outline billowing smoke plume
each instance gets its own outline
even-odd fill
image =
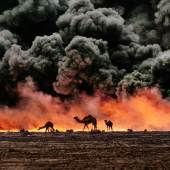
[[[1,1],[0,16],[0,86],[1,90],[0,97],[0,105],[14,105],[22,98],[17,90],[18,83],[24,82],[28,76],[32,78],[39,91],[62,99],[75,98],[81,93],[85,93],[92,95],[97,92],[113,97],[118,97],[119,92],[123,92],[130,95],[135,93],[138,89],[146,87],[158,87],[165,97],[170,97],[169,79],[170,47],[169,43],[170,31],[169,32],[170,23],[169,14],[170,4],[168,0],[146,0],[142,1],[132,0],[115,0],[111,1],[107,0],[18,0],[12,1],[8,0],[9,7],[5,6]]]
[[[115,92],[115,88],[118,81],[120,79],[121,73],[117,68],[112,65],[109,56],[107,49],[107,44],[106,42],[102,40],[98,40],[79,36],[75,36],[70,43],[66,48],[66,55],[59,63],[59,67],[58,72],[57,81],[54,85],[55,90],[60,93],[67,94],[75,93],[79,88],[83,88],[83,87],[86,83],[89,87],[85,90],[90,91],[94,91],[98,89],[102,90],[103,91],[108,92],[113,94]]]
[[[8,30],[3,30],[1,31],[0,32],[0,56],[1,60],[3,58],[4,54],[13,44],[17,44],[18,40],[17,41],[17,36],[13,34]]]
[[[25,80],[26,76],[31,76],[40,88],[40,89],[50,93],[51,92],[52,94],[52,84],[55,80],[58,70],[58,63],[63,57],[65,53],[62,40],[59,34],[53,33],[55,34],[53,34],[49,36],[39,37],[37,36],[32,45],[31,48],[25,51],[21,49],[21,46],[17,45],[13,45],[5,54],[2,60],[1,67],[2,74],[4,74],[4,79],[7,79],[7,77],[10,77],[11,82],[16,84],[17,82]]]
[[[160,34],[160,43],[165,50],[166,48],[166,50],[170,48],[170,40],[169,42],[170,36],[170,30],[169,32],[170,24],[170,2],[167,0],[162,0],[158,3],[157,8],[157,10],[155,14],[155,19],[156,25],[157,23],[159,28]]]
[[[170,26],[170,16],[169,18],[170,10],[169,12],[170,6],[170,2],[167,0],[161,0],[158,5],[158,7],[157,5],[158,10],[155,14],[156,20],[155,18],[156,22],[160,23],[165,27],[166,27]]]
[[[19,0],[19,5],[15,7],[11,10],[7,10],[4,12],[3,13],[0,18],[1,24],[7,25],[8,26],[17,27],[24,26],[24,25],[26,22],[39,23],[43,21],[50,20],[55,20],[61,13],[65,11],[66,7],[66,3],[65,1],[57,0],[52,0],[48,1],[44,0],[28,0],[30,1],[24,0]]]
[[[19,2],[18,1],[19,4],[13,8],[9,10],[4,11],[0,16],[0,23],[1,27],[10,29],[20,35],[24,42],[31,44],[32,40],[38,35],[52,34],[53,32],[57,31],[57,27],[56,27],[55,23],[59,15],[61,15],[67,8],[67,0],[18,0]]]
[[[169,75],[170,73],[170,51],[168,51],[170,50],[166,51],[160,54],[154,61],[153,67],[152,70],[153,77],[153,81],[158,84],[162,92],[165,96],[170,96],[170,91],[169,87],[170,79]]]
[[[57,21],[57,26],[59,27],[59,31],[66,42],[70,41],[74,36],[79,35],[87,37],[92,37],[98,39],[102,39],[108,41],[109,45],[112,46],[115,44],[122,42],[123,43],[128,43],[132,41],[136,41],[138,40],[138,36],[125,26],[125,22],[123,18],[119,15],[117,11],[112,9],[113,8],[102,8],[94,9],[93,5],[91,4],[89,0],[82,0],[78,1],[71,1],[71,2],[68,9],[64,15],[60,16],[58,20]]]
[[[139,65],[145,60],[149,58],[155,58],[161,50],[160,46],[157,44],[149,45],[145,46],[133,43],[132,43],[128,45],[119,45],[113,52],[110,56],[112,63],[119,68],[125,69],[131,71],[138,68]]]

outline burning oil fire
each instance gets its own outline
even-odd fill
[[[74,116],[78,116],[81,118],[88,114],[91,114],[98,119],[98,129],[105,129],[104,119],[109,119],[113,121],[114,130],[125,130],[129,128],[136,130],[142,130],[146,129],[151,130],[170,130],[170,103],[162,98],[158,90],[154,88],[150,89],[143,89],[138,91],[135,96],[127,97],[121,97],[120,99],[114,100],[113,98],[107,97],[97,93],[93,97],[91,96],[82,95],[76,100],[72,101],[62,102],[58,99],[42,93],[37,91],[33,83],[31,81],[26,84],[20,84],[19,87],[21,95],[23,99],[15,108],[1,107],[0,112],[0,126],[1,130],[18,130],[24,128],[30,130],[37,130],[37,128],[43,125],[47,121],[51,120],[54,124],[55,129],[62,130],[71,129],[78,130],[82,130],[83,125],[76,122],[73,118]]]

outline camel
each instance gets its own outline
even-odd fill
[[[113,123],[111,123],[113,122],[109,120],[105,120],[105,123],[107,127],[107,131],[112,130]]]
[[[94,126],[94,130],[98,129],[97,128],[97,122],[96,118],[91,115],[89,115],[85,116],[81,121],[76,115],[74,118],[77,122],[85,124],[84,125],[83,132],[87,126],[88,130],[89,129],[88,125],[91,124]]]
[[[53,123],[49,121],[47,122],[46,122],[44,126],[40,127],[38,130],[46,128],[45,132],[54,132]]]
[[[128,132],[132,133],[133,131],[133,129],[127,129],[127,133]]]

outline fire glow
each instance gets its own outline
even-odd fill
[[[93,96],[88,96],[83,94],[76,99],[72,101],[62,102],[58,99],[42,93],[37,91],[32,82],[28,82],[27,84],[19,84],[20,93],[23,99],[15,108],[1,107],[0,112],[0,127],[2,131],[11,130],[19,130],[23,128],[30,130],[37,130],[38,127],[42,126],[45,122],[51,120],[54,124],[54,128],[60,130],[64,131],[67,129],[82,130],[83,124],[76,123],[73,117],[78,115],[81,120],[86,114],[91,114],[96,118],[98,122],[97,127],[101,130],[106,130],[104,122],[105,119],[109,119],[113,121],[113,130],[125,130],[129,128],[136,130],[142,130],[146,129],[151,130],[170,130],[170,103],[162,98],[158,90],[154,88],[150,89],[142,89],[137,92],[136,95],[129,97],[122,97],[116,100],[110,97],[107,97],[97,93]]]

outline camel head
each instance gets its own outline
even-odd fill
[[[80,119],[77,117],[79,116],[77,116],[72,117],[76,120]]]
[[[77,122],[82,123],[83,123],[82,120],[80,120],[78,116],[75,116],[74,118]]]
[[[109,121],[105,120],[105,124],[106,123]]]

